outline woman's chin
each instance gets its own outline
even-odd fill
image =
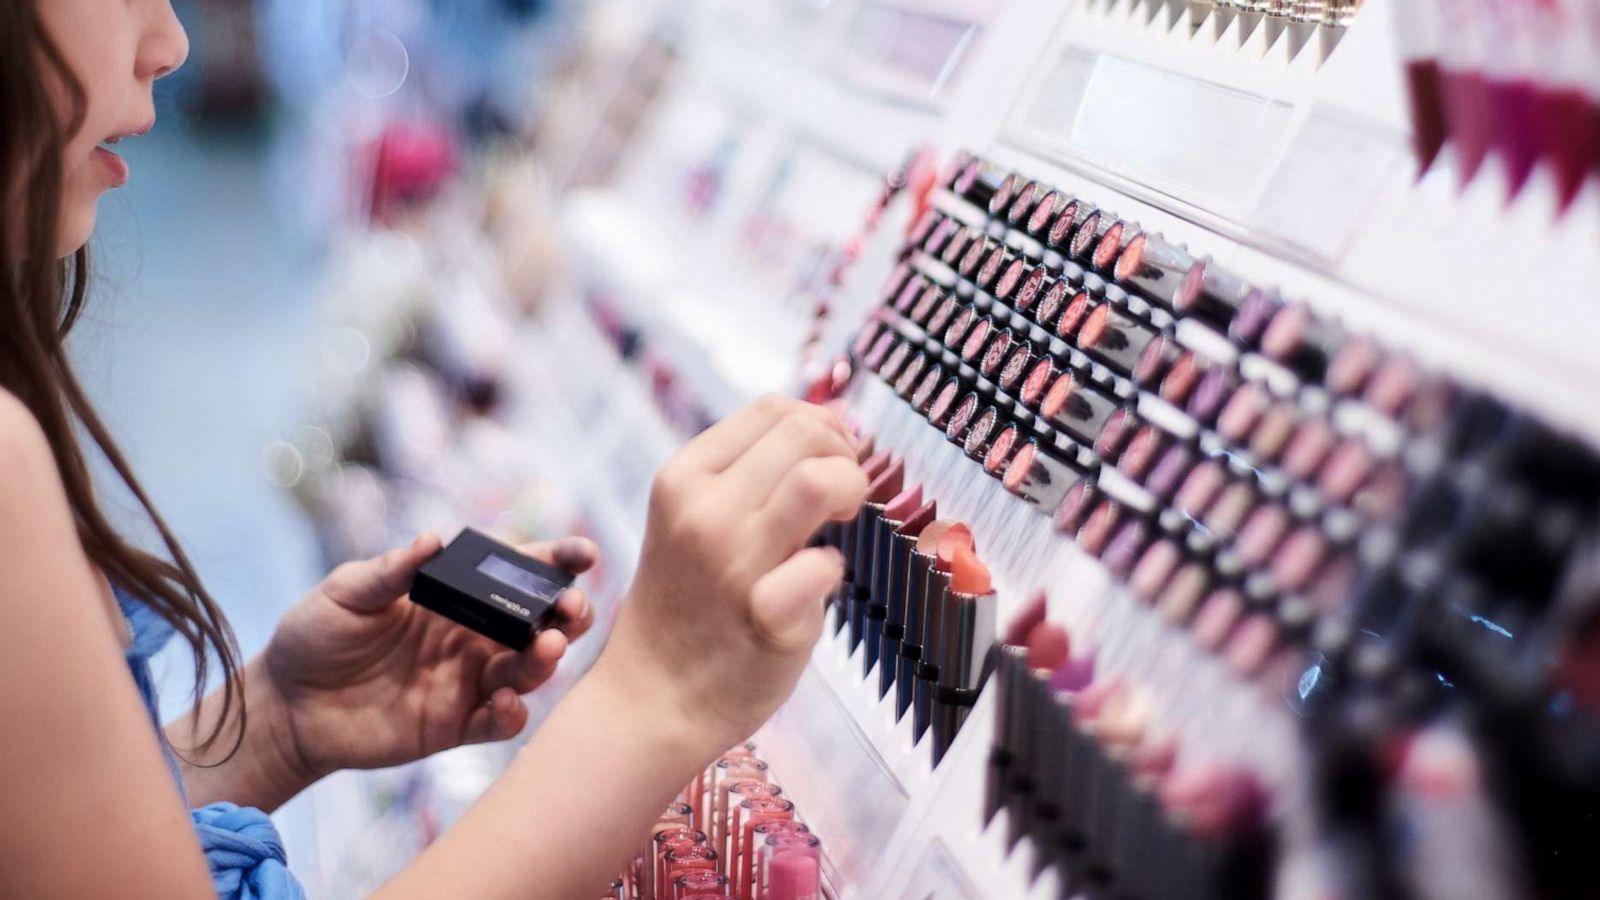
[[[81,207],[70,209],[63,216],[58,233],[58,239],[56,243],[56,255],[60,258],[71,256],[88,244],[97,220],[97,206],[93,204],[86,204]]]

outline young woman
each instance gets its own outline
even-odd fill
[[[106,146],[153,127],[152,83],[182,64],[188,46],[167,0],[0,0],[0,686],[0,897],[299,896],[264,813],[336,768],[390,766],[468,742],[508,738],[526,722],[518,696],[545,681],[567,645],[591,625],[590,605],[576,590],[561,599],[562,623],[520,654],[505,650],[401,599],[412,573],[440,544],[431,535],[376,559],[342,565],[289,612],[261,657],[241,663],[224,618],[144,495],[74,378],[62,342],[84,300],[87,243],[100,196],[128,178],[127,166]],[[804,545],[824,520],[852,517],[866,489],[850,436],[831,413],[793,401],[769,397],[689,443],[656,478],[639,572],[603,654],[479,803],[381,892],[392,897],[590,897],[613,876],[672,794],[720,751],[751,734],[789,694],[822,624],[820,600],[841,575],[837,553]],[[155,720],[147,658],[175,633],[191,648],[202,678],[208,656],[220,661],[225,684],[163,733]],[[106,456],[166,539],[164,555],[144,554],[117,535],[97,505],[85,460],[86,444]],[[527,549],[576,573],[594,564],[593,545],[573,539]]]

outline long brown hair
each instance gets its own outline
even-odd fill
[[[88,253],[81,248],[65,261],[55,255],[64,185],[63,148],[81,126],[86,100],[83,89],[43,26],[33,0],[0,0],[0,204],[21,212],[22,234],[9,233],[7,217],[0,214],[0,253],[20,249],[20,260],[0,263],[0,386],[17,396],[35,416],[48,439],[75,518],[77,532],[90,560],[118,587],[135,596],[173,626],[191,648],[196,672],[195,704],[203,692],[212,652],[223,667],[225,693],[222,713],[198,746],[203,750],[214,744],[233,715],[239,717],[234,749],[244,733],[238,650],[232,631],[172,533],[153,506],[85,394],[69,362],[64,339],[83,308],[88,278]],[[118,534],[100,508],[77,429],[86,434],[151,519],[165,546],[168,560],[137,549]],[[70,115],[62,116],[52,98],[52,75],[68,101]]]

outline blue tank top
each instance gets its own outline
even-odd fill
[[[219,803],[189,811],[219,897],[223,900],[304,900],[303,890],[287,869],[285,849],[271,819],[258,809],[240,807],[230,803]],[[173,627],[143,604],[118,590],[115,596],[133,634],[133,642],[124,655],[164,752],[166,761],[181,794],[184,790],[177,762],[163,734],[149,661],[174,635]]]

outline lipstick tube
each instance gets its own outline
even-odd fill
[[[1086,373],[1066,371],[1046,390],[1039,406],[1039,413],[1053,425],[1062,430],[1081,444],[1093,446],[1117,407],[1115,399],[1090,384]]]
[[[1092,205],[1074,198],[1068,200],[1050,225],[1045,241],[1049,247],[1065,255],[1070,254],[1073,237],[1091,217],[1097,217],[1097,211]]]
[[[1006,469],[1003,479],[1004,486],[1012,493],[1026,500],[1048,515],[1052,515],[1065,498],[1068,491],[1086,477],[1086,473],[1051,451],[1043,447],[1035,440],[1030,440],[1019,448]]]
[[[856,521],[857,528],[854,545],[854,569],[856,577],[851,597],[847,600],[849,649],[852,654],[865,638],[868,605],[873,602],[873,588],[877,550],[876,543],[887,503],[902,491],[904,475],[903,461],[895,460],[871,479],[866,500]],[[876,656],[877,646],[870,648],[870,655]]]
[[[997,598],[990,585],[988,573],[968,550],[957,555],[950,589],[942,610],[941,630],[943,637],[939,657],[939,679],[933,711],[933,751],[935,766],[942,759],[974,706],[988,672],[988,663],[995,636],[995,608]],[[977,570],[968,570],[967,565],[976,566]]]
[[[974,155],[959,171],[952,185],[953,192],[981,210],[987,210],[1007,176],[1002,170]]]
[[[1107,233],[1118,222],[1115,217],[1102,211],[1096,211],[1090,213],[1074,233],[1068,246],[1067,256],[1080,262],[1090,262],[1095,249]]]
[[[1125,376],[1132,376],[1144,351],[1159,336],[1157,332],[1116,309],[1108,302],[1103,302],[1091,312],[1081,328],[1077,342],[1078,347]]]
[[[928,577],[922,617],[923,631],[920,658],[916,664],[911,703],[913,722],[914,743],[919,743],[931,726],[936,695],[939,687],[940,671],[938,663],[948,638],[943,628],[946,622],[950,574],[935,564]]]
[[[1122,251],[1114,266],[1113,277],[1119,286],[1167,309],[1172,309],[1187,275],[1197,262],[1190,254],[1157,235],[1141,234],[1133,239]]]
[[[1251,289],[1243,280],[1219,267],[1208,258],[1194,263],[1185,275],[1173,302],[1173,311],[1181,316],[1191,317],[1210,325],[1221,334],[1227,335],[1233,317],[1249,297]]]
[[[986,779],[983,822],[986,827],[998,812],[1008,804],[1007,784],[1010,771],[1016,760],[1016,751],[1022,742],[1019,732],[1026,715],[1019,689],[1018,677],[1026,668],[1026,648],[1002,643],[998,648],[996,657],[997,703],[997,720]]]
[[[1013,716],[1016,723],[1011,755],[1011,762],[1004,786],[1010,816],[1006,840],[1008,850],[1014,847],[1031,829],[1032,815],[1037,802],[1038,776],[1042,765],[1048,765],[1055,754],[1052,746],[1045,742],[1051,709],[1044,680],[1029,667],[1025,650],[1013,679],[1016,689]]]
[[[936,501],[929,501],[897,521],[892,517],[886,517],[886,524],[890,525],[878,546],[881,553],[878,570],[881,576],[878,595],[883,601],[877,658],[880,698],[886,696],[895,682],[899,666],[900,645],[904,637],[907,605],[910,597],[913,572],[911,556],[921,532],[937,515]],[[914,498],[920,501],[921,493],[918,488]],[[902,497],[908,504],[913,498]],[[869,618],[869,632],[872,626]]]
[[[936,567],[935,555],[921,551],[915,538],[909,544],[906,566],[906,594],[904,604],[903,635],[899,647],[894,684],[896,695],[896,721],[902,718],[913,705],[915,684],[920,666],[926,630],[924,626],[929,594],[943,589],[943,584]]]
[[[864,574],[858,567],[858,544],[862,521],[866,514],[864,508],[855,519],[839,525],[839,540],[836,546],[845,561],[845,573],[834,595],[835,619],[835,634],[844,630],[851,620],[852,606],[855,601],[856,589]],[[876,479],[889,464],[890,453],[885,450],[870,455],[861,462],[863,470],[869,481]]]

